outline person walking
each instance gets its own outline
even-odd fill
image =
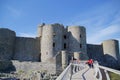
[[[95,67],[93,65],[93,59],[90,59],[86,62],[90,68],[91,68]]]

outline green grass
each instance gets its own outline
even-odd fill
[[[110,72],[108,72],[109,76],[110,76],[110,80],[120,80],[120,75]]]

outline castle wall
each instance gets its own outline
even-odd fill
[[[15,38],[16,35],[15,32],[5,28],[0,28],[0,60],[11,60],[14,52],[14,48]]]
[[[88,59],[88,57],[98,61],[101,65],[107,64],[107,66],[119,67],[118,66],[119,63],[120,65],[120,58],[119,49],[119,45],[117,40],[107,40],[102,43],[102,45],[87,44],[86,41],[86,30],[84,27],[78,26],[71,26],[66,28],[65,29],[63,25],[59,24],[53,24],[47,25],[43,24],[38,27],[38,34],[37,38],[33,38],[17,37],[16,36],[15,32],[8,29],[2,28],[0,28],[0,60],[18,60],[24,62],[22,63],[14,61],[13,62],[14,65],[17,70],[24,69],[22,70],[27,70],[26,68],[30,66],[31,66],[30,69],[35,70],[35,68],[38,69],[40,68],[41,70],[46,68],[51,71],[52,67],[55,68],[53,65],[50,65],[49,67],[49,62],[53,62],[56,67],[57,72],[61,71],[62,66],[64,68],[68,62],[67,63],[67,59],[69,62],[73,56],[77,59],[84,60]],[[32,62],[26,62],[24,61],[32,61]],[[5,64],[1,67],[4,68]],[[35,63],[31,63],[34,61]],[[43,62],[40,63],[40,61],[41,61]],[[11,65],[11,61],[10,64],[8,65]],[[38,62],[39,60],[39,63],[36,62]],[[51,67],[50,69],[48,68]]]
[[[32,72],[47,72],[49,74],[56,74],[56,64],[52,63],[37,62],[28,61],[24,61],[20,62],[20,61],[13,60],[11,61],[0,61],[0,63],[3,65],[0,65],[0,71],[9,70],[9,68],[12,69],[11,72],[12,70],[18,72],[23,71],[28,73],[28,74]]]
[[[76,52],[81,53],[83,53],[79,55],[83,57],[82,58],[81,60],[88,59],[87,52],[86,39],[86,31],[84,27],[76,26],[70,26],[69,28],[68,26],[69,40],[69,49],[67,49],[71,52]]]
[[[68,41],[69,39],[69,35],[67,30],[68,30],[67,26],[64,30],[63,35],[63,50],[68,50],[69,45]]]
[[[59,52],[61,49],[62,51],[63,46],[62,48],[63,44],[62,45],[63,41],[63,31],[64,27],[62,25],[58,24],[50,24],[52,25],[47,25],[43,26],[43,29],[41,41],[41,61],[43,62],[50,61],[48,60],[52,58],[56,55],[54,54],[58,54],[56,53]]]
[[[101,64],[103,64],[104,60],[104,56],[103,52],[102,45],[91,44],[87,44],[87,53],[90,59],[92,59],[96,60]]]
[[[52,24],[54,30],[53,37],[53,41],[55,44],[55,46],[53,45],[54,46],[53,49],[56,55],[57,53],[57,52],[61,51],[63,48],[63,34],[64,26],[60,24]]]
[[[21,61],[40,61],[40,54],[39,41],[36,40],[38,39],[31,38],[17,37],[16,38],[15,51],[15,53],[13,59]]]
[[[16,61],[12,61],[13,64],[16,69],[16,71],[21,71],[21,70],[26,72],[33,71],[39,72],[37,71],[43,72],[47,72],[49,74],[55,74],[56,72],[56,65],[54,63],[50,63],[38,62],[22,62]]]
[[[113,40],[109,40],[103,41],[103,43],[102,44],[105,57],[106,64],[107,62],[111,68],[112,67],[114,66],[114,68],[116,64],[116,68],[119,63],[118,62],[120,58],[118,57],[120,57],[119,50],[119,44],[117,40],[115,40],[111,39]],[[111,65],[111,63],[112,63],[112,64]]]

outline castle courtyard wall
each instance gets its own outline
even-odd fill
[[[55,74],[56,72],[56,65],[53,63],[39,62],[24,62],[26,61],[22,62],[16,61],[12,61],[13,64],[16,69],[16,71],[20,71],[21,70],[27,72],[33,71],[38,72],[36,71],[42,72],[46,72],[50,74]]]
[[[40,54],[39,41],[35,38],[28,38],[20,37],[16,37],[15,47],[13,59],[15,60],[24,61],[40,61]]]
[[[6,28],[0,28],[0,60],[11,60],[13,56],[14,51],[15,39],[16,35],[15,32]]]
[[[4,64],[2,65],[0,65],[0,71],[2,71],[6,70],[6,71],[10,69],[11,69],[16,72],[24,72],[28,73],[35,72],[45,72],[49,74],[56,74],[56,64],[54,63],[48,63],[44,62],[46,63],[42,62],[38,62],[26,61],[19,62],[21,61],[14,60],[10,60],[12,61],[0,61],[0,64]]]
[[[103,64],[104,60],[104,56],[103,52],[102,45],[91,44],[87,44],[87,53],[90,59],[92,59],[96,60],[101,64]]]

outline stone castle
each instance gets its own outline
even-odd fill
[[[64,27],[63,25],[56,23],[57,24],[53,24],[47,25],[49,24],[43,24],[39,25],[38,30],[38,34],[36,38],[21,37],[17,37],[15,32],[11,30],[4,28],[0,28],[0,60],[1,62],[8,61],[8,62],[11,61],[12,62],[12,66],[14,66],[15,70],[21,70],[19,69],[25,70],[29,70],[27,69],[29,66],[29,69],[34,70],[46,70],[50,73],[56,73],[61,67],[63,68],[67,66],[69,64],[70,60],[74,58],[75,59],[86,60],[90,58],[91,58],[98,61],[100,63],[99,64],[107,66],[114,68],[119,68],[120,66],[120,59],[119,48],[119,44],[118,40],[114,40],[114,39],[104,41],[100,44],[87,44],[86,39],[86,31],[85,27],[81,26],[70,26]],[[4,65],[0,65],[2,66],[0,70],[7,69],[8,66],[9,68],[9,65],[6,67]]]

